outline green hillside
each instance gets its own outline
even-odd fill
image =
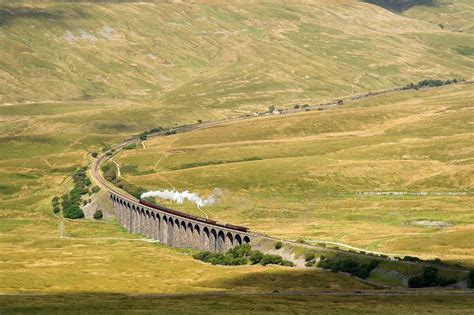
[[[0,8],[0,83],[0,103],[104,99],[134,100],[151,104],[159,108],[188,107],[226,108],[235,109],[306,101],[405,84],[427,78],[471,78],[473,59],[460,53],[457,49],[473,41],[472,34],[442,30],[435,24],[395,14],[378,7],[351,0],[333,1],[299,1],[283,4],[277,1],[250,1],[236,2],[220,1],[164,2],[108,1],[92,5],[87,2],[64,1],[16,2],[4,1]],[[460,0],[448,5],[461,10],[469,5]],[[444,6],[432,10],[445,10]]]
[[[93,160],[91,154],[154,127],[210,121],[275,108],[291,108],[296,104],[315,104],[373,90],[386,89],[426,79],[473,79],[474,45],[472,1],[466,0],[447,0],[437,7],[413,6],[399,13],[359,0],[256,0],[134,1],[0,0],[0,313],[31,311],[27,303],[38,303],[48,311],[77,300],[79,310],[90,300],[92,309],[99,308],[103,298],[113,304],[125,294],[182,294],[214,292],[272,292],[276,289],[317,293],[352,294],[351,303],[342,308],[349,313],[353,304],[366,309],[379,304],[380,310],[394,313],[413,300],[400,296],[401,306],[381,303],[386,297],[374,297],[368,305],[353,292],[374,288],[354,278],[325,271],[256,266],[228,267],[211,266],[192,259],[189,252],[144,241],[120,228],[111,217],[99,222],[90,219],[64,220],[52,214],[52,199],[73,189],[72,173],[80,166],[89,166]],[[214,217],[270,234],[294,238],[337,240],[370,249],[440,258],[473,265],[474,250],[469,240],[473,237],[472,196],[380,197],[355,195],[357,191],[406,190],[413,191],[472,192],[472,83],[425,90],[397,92],[355,102],[348,101],[339,109],[270,117],[146,142],[139,148],[117,158],[126,179],[151,189],[163,187],[188,188],[206,195],[216,186],[225,190],[220,204],[205,209]],[[289,311],[284,302],[302,306],[308,299],[281,298],[280,303],[258,296],[246,299],[259,310]],[[216,310],[227,308],[237,297],[231,296],[210,302]],[[329,311],[336,311],[346,297],[327,297]],[[206,309],[208,302],[188,296],[189,301]],[[442,296],[435,304],[445,310],[449,297]],[[426,300],[419,298],[416,310],[428,308]],[[58,293],[49,300],[35,294]],[[1,295],[31,293],[29,298]],[[98,204],[103,203],[103,190],[95,197]],[[425,222],[442,222],[448,225],[427,226]],[[195,207],[183,205],[182,210],[196,212]],[[171,297],[169,309],[177,313]]]

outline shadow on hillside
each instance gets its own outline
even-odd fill
[[[0,27],[10,24],[19,19],[28,19],[47,20],[54,21],[66,19],[77,18],[86,18],[87,14],[81,10],[76,9],[72,10],[45,9],[30,7],[22,7],[4,6],[0,6]]]
[[[209,287],[218,287],[231,288],[236,290],[273,292],[275,290],[280,292],[291,291],[307,291],[344,290],[375,289],[375,286],[368,285],[355,278],[344,275],[336,274],[324,271],[316,270],[308,270],[290,269],[288,270],[276,270],[261,272],[252,272],[240,275],[238,277],[226,278],[221,278],[210,282],[208,281],[199,284],[200,286]]]
[[[392,11],[400,13],[414,6],[420,5],[427,6],[438,6],[437,0],[364,0],[365,2],[379,6]]]

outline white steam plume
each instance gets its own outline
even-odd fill
[[[198,207],[202,207],[216,203],[219,197],[222,193],[221,189],[215,188],[212,195],[206,199],[201,198],[197,193],[191,193],[187,190],[182,192],[170,190],[156,191],[152,191],[146,192],[141,195],[141,198],[154,197],[166,200],[170,200],[175,202],[181,204],[186,200],[187,200],[193,203]]]

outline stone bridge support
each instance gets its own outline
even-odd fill
[[[249,243],[253,240],[254,236],[248,233],[207,222],[192,219],[149,207],[123,197],[117,194],[111,193],[110,198],[112,205],[113,212],[119,224],[131,233],[140,234],[150,239],[154,239],[166,245],[173,247],[190,248],[215,252],[224,252],[238,245]]]

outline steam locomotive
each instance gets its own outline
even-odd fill
[[[150,202],[142,199],[141,200],[140,198],[139,203],[145,206],[165,212],[171,214],[178,216],[183,217],[194,220],[203,222],[217,226],[224,227],[230,229],[237,230],[243,232],[247,232],[250,230],[246,227],[229,224],[219,224],[217,221],[196,216],[179,211],[167,208]]]

